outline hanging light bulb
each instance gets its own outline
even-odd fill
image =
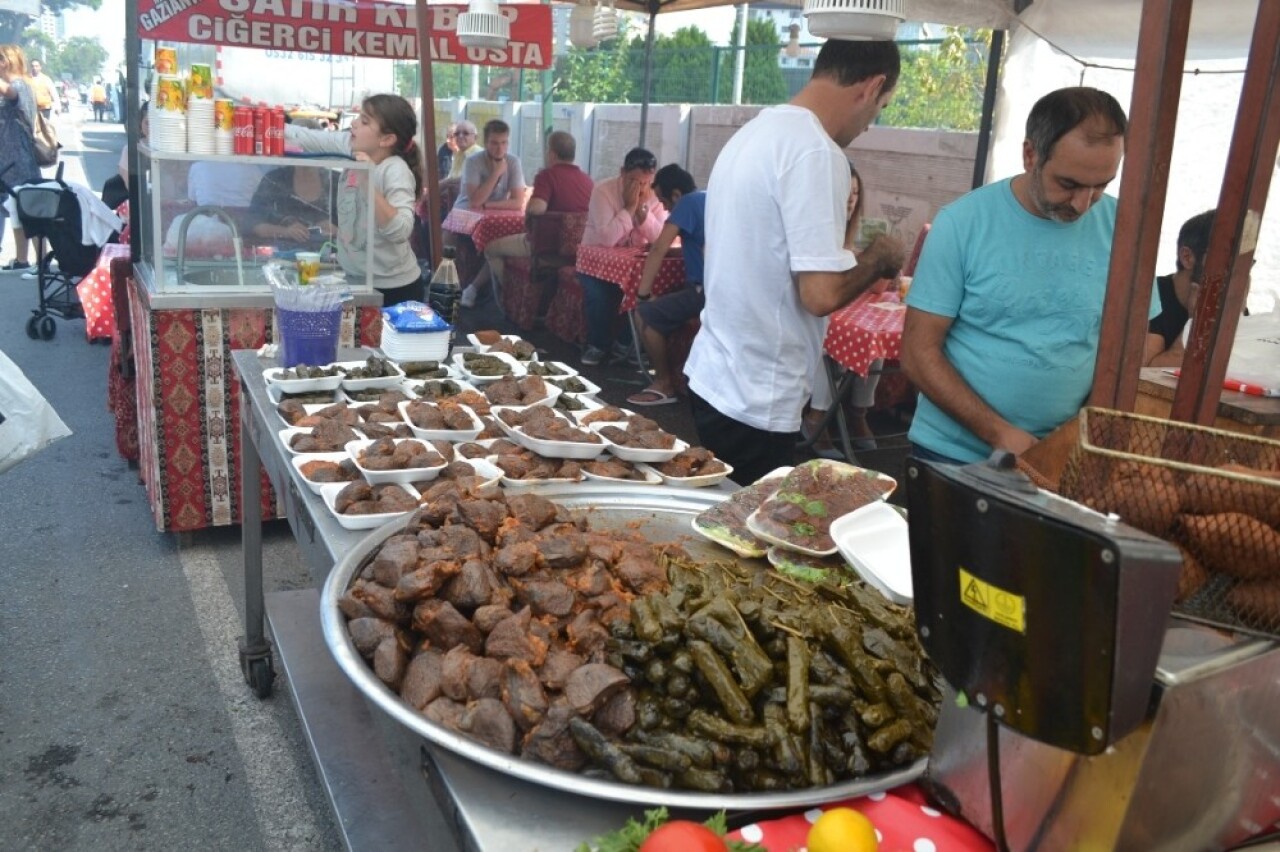
[[[496,0],[471,0],[467,11],[458,16],[457,31],[458,40],[464,47],[487,48],[499,48],[507,46],[510,36],[510,21],[500,14]]]
[[[593,34],[596,40],[601,43],[616,37],[618,30],[618,16],[613,4],[613,0],[609,0],[607,8],[602,2],[596,9],[593,24]]]
[[[798,57],[800,50],[800,25],[793,23],[789,27],[789,36],[788,41],[784,49],[785,55],[790,58],[794,58]]]
[[[906,0],[804,0],[803,13],[807,21],[809,31],[813,36],[845,40],[892,40],[895,36],[898,23],[906,19]]]
[[[594,48],[599,43],[594,34],[595,8],[590,0],[579,0],[570,14],[569,21],[569,40],[573,46],[584,49]]]

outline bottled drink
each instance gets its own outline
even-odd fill
[[[442,252],[442,261],[433,274],[427,289],[427,301],[434,311],[452,326],[456,326],[457,316],[461,294],[461,289],[454,259],[456,253],[454,247],[443,247]],[[456,333],[456,328],[450,334],[450,343],[452,347]]]

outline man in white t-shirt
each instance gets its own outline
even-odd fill
[[[764,110],[731,138],[716,160],[706,192],[705,308],[686,368],[699,442],[734,467],[733,480],[746,485],[778,466],[791,463],[804,404],[809,399],[825,333],[827,315],[846,304],[879,279],[896,277],[905,257],[901,242],[891,237],[878,236],[857,259],[843,247],[851,172],[843,150],[874,121],[891,97],[899,75],[900,57],[895,43],[828,40],[819,53],[811,79],[789,104]]]

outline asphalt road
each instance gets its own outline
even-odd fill
[[[104,392],[109,348],[86,343],[83,321],[57,321],[57,335],[49,342],[28,340],[23,325],[37,301],[36,282],[0,272],[0,348],[25,372],[75,433],[0,476],[0,572],[7,590],[0,614],[0,850],[150,850],[154,849],[321,850],[342,848],[282,682],[265,703],[251,696],[240,675],[235,641],[243,633],[239,528],[178,536],[157,533],[136,473],[117,454]],[[75,113],[57,117],[67,178],[97,188],[114,172],[125,134],[121,124],[97,124]],[[272,525],[264,532],[268,591],[310,585],[287,528]],[[12,236],[5,233],[3,259],[12,258]]]

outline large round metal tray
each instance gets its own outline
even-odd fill
[[[366,536],[332,571],[324,587],[320,606],[324,639],[339,666],[363,694],[390,717],[427,740],[500,773],[559,790],[600,799],[644,805],[709,810],[791,809],[884,791],[916,779],[924,772],[927,760],[923,758],[908,766],[823,787],[782,792],[714,794],[639,786],[594,779],[493,750],[428,720],[380,682],[354,647],[337,604],[373,549],[407,524],[409,516],[390,522]],[[680,541],[692,556],[710,559],[734,558],[728,552],[689,533],[690,518],[727,496],[721,489],[694,490],[601,483],[580,483],[534,490],[568,508],[589,513],[593,529],[636,529],[656,541]]]

